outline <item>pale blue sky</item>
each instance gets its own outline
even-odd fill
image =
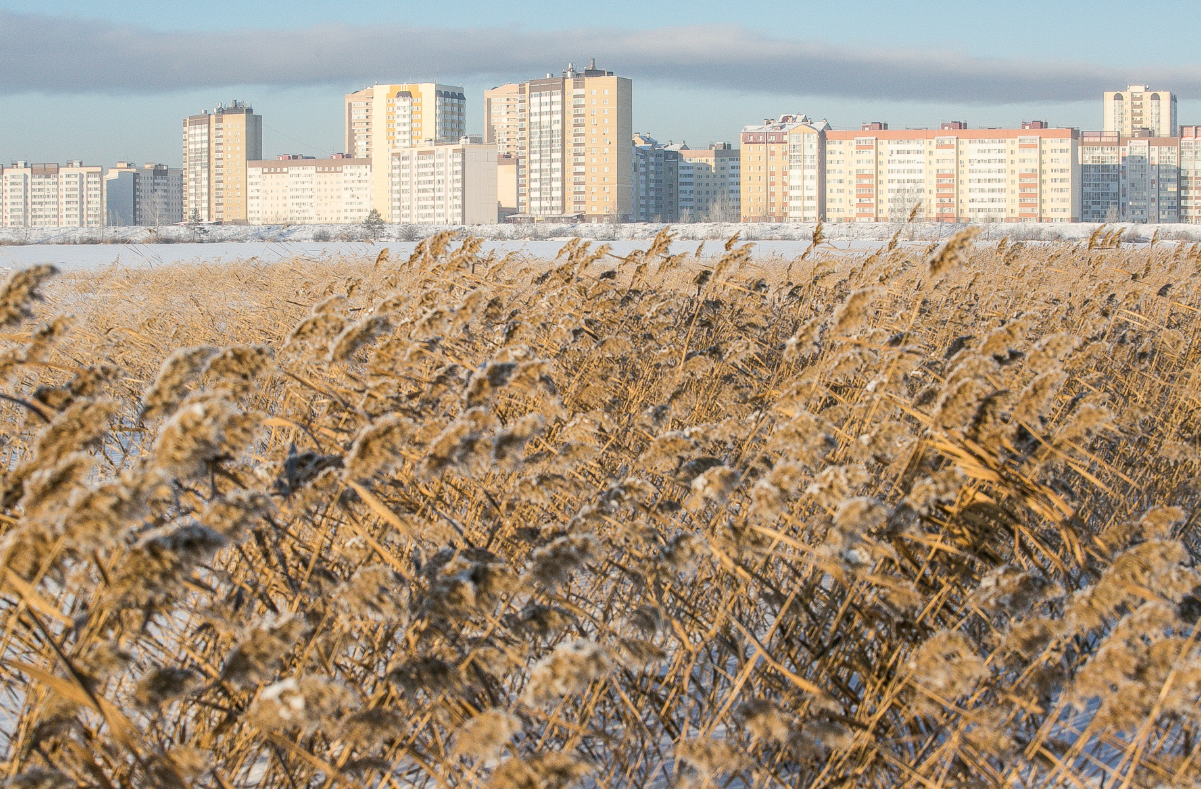
[[[1100,125],[1100,89],[1145,81],[1180,93],[1180,122],[1201,124],[1201,55],[1196,54],[1193,4],[1152,0],[1138,4],[1134,28],[1150,22],[1180,34],[1122,37],[1130,3],[952,2],[693,3],[611,1],[603,18],[590,11],[596,4],[472,2],[437,3],[300,0],[292,3],[219,0],[187,3],[0,0],[0,27],[6,34],[0,56],[0,160],[62,161],[70,157],[107,165],[121,158],[179,164],[179,123],[184,116],[235,97],[250,102],[264,118],[265,155],[289,152],[321,154],[342,149],[342,94],[372,81],[435,79],[465,86],[470,132],[482,131],[482,89],[506,81],[536,77],[597,55],[600,65],[635,79],[634,129],[694,145],[734,139],[742,124],[800,110],[845,129],[876,118],[898,128],[963,118],[973,126],[1010,125],[1031,117],[1089,129]],[[195,62],[208,45],[254,51],[244,67],[213,73]],[[50,69],[29,67],[37,55],[54,64]]]

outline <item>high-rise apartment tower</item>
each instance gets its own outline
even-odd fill
[[[1151,91],[1147,85],[1129,85],[1125,91],[1104,92],[1103,131],[1117,132],[1124,137],[1144,136],[1159,137],[1174,137],[1178,135],[1176,94],[1168,91]]]
[[[632,145],[632,81],[596,67],[594,61],[587,69],[576,70],[571,63],[562,74],[499,87],[486,92],[486,143],[498,145],[498,156],[512,150],[517,158],[517,215],[532,219],[570,218],[596,222],[630,222],[634,213]],[[498,195],[503,205],[506,196]]]
[[[370,159],[372,166],[372,205],[385,219],[391,214],[391,157],[394,150],[418,145],[456,142],[466,134],[465,110],[467,101],[461,87],[428,82],[420,83],[377,84],[345,96],[345,153],[357,159]]]
[[[247,220],[247,161],[262,159],[262,117],[255,114],[249,105],[235,100],[229,105],[221,105],[213,110],[186,118],[183,123],[183,213],[185,219],[232,224],[245,224]]]

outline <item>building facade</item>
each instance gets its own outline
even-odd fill
[[[372,160],[346,157],[323,159],[286,155],[273,160],[248,162],[248,222],[255,225],[290,224],[337,224],[362,223],[368,216],[371,209],[372,177]]]
[[[1181,138],[1141,137],[1123,137],[1114,132],[1083,132],[1081,136],[1081,157],[1082,221],[1150,223],[1188,221],[1183,198],[1190,183],[1185,174],[1184,156],[1186,149],[1190,154],[1189,167],[1193,163],[1191,146],[1185,147]]]
[[[638,133],[633,136],[633,200],[634,208],[632,221],[645,222],[677,223],[681,221],[681,158],[678,146],[660,144],[648,134]]]
[[[390,186],[391,157],[394,150],[417,145],[456,142],[466,134],[466,99],[461,87],[426,82],[420,83],[378,84],[345,96],[345,150],[351,157],[371,160],[373,177],[372,206],[385,218],[389,215],[391,203]]]
[[[1174,137],[1178,135],[1177,114],[1177,96],[1170,91],[1152,91],[1147,85],[1130,85],[1123,91],[1105,92],[1103,100],[1103,131],[1115,132],[1124,137],[1132,137],[1142,135],[1153,137]]]
[[[162,164],[147,163],[141,169],[129,162],[118,162],[114,168],[110,168],[104,177],[103,195],[105,224],[112,226],[157,226],[183,222],[183,207],[182,170]]]
[[[525,149],[527,112],[524,83],[511,83],[490,89],[484,91],[484,106],[485,124],[484,143],[496,145],[499,158],[515,157]]]
[[[0,225],[7,227],[99,227],[104,225],[103,200],[103,167],[83,165],[82,161],[75,160],[65,164],[16,162],[10,167],[0,169]]]
[[[185,118],[183,125],[183,212],[186,220],[193,221],[243,224],[247,222],[247,162],[262,160],[262,116],[254,114],[250,106],[236,100],[229,105],[221,105],[213,110]]]
[[[486,143],[503,141],[516,160],[518,211],[514,218],[525,221],[556,220],[603,222],[631,222],[635,213],[633,180],[632,81],[591,65],[579,71],[571,64],[562,74],[488,90]]]
[[[818,212],[831,222],[860,222],[903,221],[915,209],[919,220],[949,222],[1072,222],[1080,219],[1079,133],[1074,129],[1051,129],[1041,121],[1024,123],[1021,129],[970,129],[962,122],[944,123],[939,130],[888,130],[886,123],[865,124],[859,131],[825,131],[824,165],[825,179],[818,202]]]
[[[468,137],[455,144],[436,144],[397,149],[392,156],[391,177],[392,208],[389,220],[396,223],[454,225],[495,224],[498,220],[497,154],[495,145],[483,144],[478,136],[473,142]]]
[[[1201,126],[1180,126],[1180,162],[1179,191],[1180,221],[1188,223],[1201,223]]]
[[[790,222],[790,133],[817,135],[814,139],[825,140],[822,136],[830,127],[826,121],[813,122],[803,113],[783,115],[777,120],[768,119],[762,124],[744,126],[740,136],[740,196],[741,222]]]
[[[695,221],[736,222],[741,218],[740,181],[741,177],[740,160],[740,151],[727,143],[715,143],[704,149],[681,148],[680,156],[691,166],[694,192],[692,212]]]

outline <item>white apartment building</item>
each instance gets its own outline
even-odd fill
[[[688,149],[686,144],[668,144],[665,148],[676,153],[677,159],[677,201],[679,222],[697,222],[695,202],[695,167],[693,161],[683,156],[683,151]]]
[[[293,224],[339,224],[362,223],[371,211],[372,160],[360,158],[338,158],[322,159],[281,156],[275,160],[247,162],[248,223],[254,225]]]
[[[693,195],[692,212],[696,221],[716,221],[721,222],[738,221],[741,215],[740,184],[741,173],[739,150],[726,143],[715,143],[704,149],[681,148],[680,156],[691,164],[692,170]]]
[[[1201,223],[1201,126],[1192,125],[1180,127],[1180,166],[1179,191],[1180,221],[1188,223]]]
[[[680,146],[661,144],[645,132],[633,135],[633,210],[632,220],[639,222],[674,223],[684,220],[681,214],[681,165]]]
[[[1181,214],[1183,142],[1181,138],[1139,137],[1121,137],[1115,132],[1084,132],[1081,137],[1081,177],[1082,221],[1150,223],[1188,221]]]
[[[1179,221],[1179,180],[1180,142],[1179,138],[1145,137],[1124,139],[1120,149],[1123,200],[1121,206],[1121,221],[1141,223],[1174,223]]]
[[[19,161],[6,168],[0,168],[0,227],[99,227],[104,225],[103,202],[103,168],[96,166],[85,166],[77,159],[62,166],[56,163],[31,163]]]
[[[1120,220],[1122,199],[1121,135],[1116,131],[1086,132],[1081,133],[1080,144],[1081,196],[1081,222],[1116,222]]]
[[[1178,135],[1177,116],[1177,96],[1170,91],[1153,91],[1146,85],[1130,85],[1123,91],[1104,92],[1103,131],[1116,132],[1125,137],[1143,136],[1158,137],[1174,137]]]
[[[392,206],[390,220],[395,223],[453,225],[494,224],[498,222],[497,149],[495,145],[479,143],[466,138],[455,144],[425,145],[395,150],[392,157],[391,178]]]
[[[1051,129],[1041,121],[1024,123],[1021,129],[967,129],[963,122],[944,123],[939,130],[889,130],[884,123],[865,124],[859,131],[824,131],[824,156],[818,140],[805,140],[809,147],[797,152],[804,156],[817,152],[825,177],[819,187],[818,214],[833,222],[903,221],[916,206],[919,220],[949,222],[1072,222],[1080,219],[1079,133],[1073,129]],[[813,203],[790,200],[791,221],[811,221]],[[792,170],[789,181],[796,194],[810,197],[802,171]]]
[[[183,222],[182,191],[182,170],[162,164],[147,163],[141,169],[129,162],[118,162],[114,168],[110,168],[104,177],[103,195],[105,224],[112,226],[157,226]]]

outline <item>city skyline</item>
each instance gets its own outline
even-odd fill
[[[622,0],[603,19],[577,8],[537,14],[548,3],[536,2],[518,18],[493,5],[467,1],[426,20],[415,4],[354,1],[334,9],[314,3],[237,5],[221,0],[199,7],[166,7],[135,0],[121,0],[98,7],[71,0],[0,0],[0,26],[7,34],[0,52],[0,158],[54,161],[78,157],[107,165],[130,158],[174,163],[171,136],[178,116],[237,97],[262,108],[266,156],[292,152],[320,156],[342,151],[343,129],[334,112],[344,95],[377,82],[433,81],[461,86],[468,97],[467,132],[484,133],[482,91],[595,58],[638,82],[633,98],[634,130],[695,146],[733,139],[746,120],[800,111],[844,129],[878,119],[900,128],[963,118],[975,126],[1011,126],[1036,117],[1061,127],[1102,128],[1093,96],[1118,84],[1171,84],[1179,95],[1181,123],[1201,117],[1201,72],[1184,37],[1166,37],[1122,47],[1098,47],[1111,36],[1117,2],[1049,7],[1026,1],[1009,4],[1005,15],[939,1],[915,9],[869,0],[857,5],[852,27],[831,4],[806,6],[803,14],[717,3],[659,4],[651,15]],[[1179,14],[1179,5],[1151,2],[1142,9],[1151,16]],[[231,47],[250,55],[205,64]]]

